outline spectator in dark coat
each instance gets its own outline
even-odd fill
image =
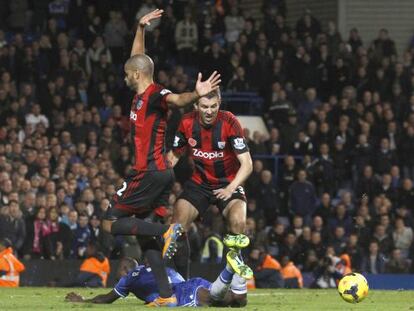
[[[310,155],[314,154],[314,146],[310,139],[306,134],[304,131],[300,131],[297,138],[294,142],[290,150],[291,154],[299,156]]]
[[[401,162],[403,169],[403,174],[405,178],[414,179],[414,126],[408,126],[403,136],[401,141],[404,143],[400,145],[399,152],[399,158]]]
[[[367,136],[364,134],[360,134],[358,137],[358,142],[355,146],[352,152],[352,162],[354,167],[354,171],[359,172],[361,172],[364,168],[366,166],[371,164],[373,153],[373,148],[369,142]]]
[[[281,174],[279,176],[279,194],[281,201],[281,206],[280,210],[282,215],[288,215],[289,193],[289,189],[291,185],[294,181],[297,173],[297,168],[294,157],[289,155],[284,159],[284,163]]]
[[[260,160],[255,160],[253,164],[253,171],[252,173],[247,180],[245,185],[245,189],[248,196],[249,197],[257,198],[257,192],[260,186],[261,174],[263,170],[263,162]]]
[[[347,240],[344,227],[340,226],[337,226],[334,231],[334,235],[332,239],[331,240],[331,244],[334,249],[336,254],[342,254],[347,244]]]
[[[24,241],[26,237],[26,229],[24,220],[22,217],[23,215],[20,209],[17,201],[10,201],[8,206],[2,208],[8,211],[4,214],[0,215],[0,238],[5,238],[9,239],[12,244],[14,249],[19,252],[21,252]]]
[[[363,174],[359,180],[357,184],[355,189],[356,195],[357,197],[361,197],[365,193],[370,199],[373,198],[374,194],[378,192],[379,183],[375,176],[374,176],[372,167],[368,165],[369,166],[365,166],[363,170]]]
[[[351,164],[352,164],[349,152],[349,149],[344,148],[344,141],[340,138],[335,139],[335,145],[332,154],[332,158],[334,165],[334,174],[336,182],[336,186],[340,189],[345,187],[349,189],[349,185],[346,182],[351,180],[352,176],[352,171]]]
[[[387,234],[386,231],[385,227],[380,224],[375,227],[375,230],[373,236],[378,242],[379,247],[379,251],[386,256],[390,255],[392,250],[394,247],[394,245],[392,237]]]
[[[285,150],[289,150],[289,149],[293,144],[295,140],[298,135],[300,128],[297,121],[297,116],[296,112],[293,110],[288,112],[288,121],[286,125],[285,123],[281,129],[282,145],[282,149]]]
[[[331,232],[334,232],[336,228],[340,226],[344,228],[346,233],[349,233],[351,229],[352,225],[352,220],[348,214],[345,206],[343,203],[339,203],[335,208],[335,212],[333,216],[329,218],[328,223]]]
[[[278,198],[276,189],[272,181],[272,175],[270,171],[264,170],[261,174],[261,182],[258,191],[257,203],[259,207],[263,210],[265,217],[266,221],[270,226],[276,218],[278,214]]]
[[[414,212],[414,192],[413,183],[411,179],[407,178],[403,180],[401,189],[399,190],[398,197],[398,205],[406,207],[410,211]]]
[[[379,246],[377,241],[372,241],[369,246],[369,251],[363,258],[361,264],[361,271],[364,272],[374,274],[384,273],[385,269],[386,260],[383,254],[379,252]]]
[[[297,173],[298,180],[292,183],[289,190],[290,202],[290,209],[293,214],[303,216],[305,224],[310,224],[311,220],[311,217],[315,210],[316,206],[316,194],[314,186],[310,182],[306,180],[307,174],[305,170],[301,169]]]
[[[326,192],[333,196],[336,181],[335,178],[334,164],[332,159],[329,153],[329,146],[326,144],[321,144],[319,149],[320,155],[317,159],[312,162],[311,168],[312,176],[316,189],[317,195],[320,196],[321,194]]]
[[[379,173],[379,174],[388,173],[391,169],[391,167],[397,163],[397,157],[395,153],[395,152],[390,149],[390,143],[388,138],[382,138],[381,141],[379,150],[375,157],[376,159],[375,171]]]

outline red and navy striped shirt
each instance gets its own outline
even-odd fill
[[[166,96],[170,91],[157,84],[152,84],[141,94],[136,94],[133,100],[130,113],[131,137],[134,155],[134,164],[133,168],[137,171],[145,171],[164,170],[170,167],[166,158],[165,139],[167,120],[168,106],[166,100]]]
[[[196,183],[209,189],[216,189],[224,187],[230,183],[235,177],[240,166],[240,162],[237,158],[237,154],[248,152],[248,148],[243,133],[240,123],[234,115],[227,111],[219,111],[215,121],[210,127],[204,127],[200,122],[199,113],[196,111],[184,115],[180,124],[173,143],[174,152],[181,155],[187,147],[190,148],[190,155],[195,164],[195,170],[192,176],[192,180]]]

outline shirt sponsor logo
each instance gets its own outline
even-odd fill
[[[138,120],[137,119],[137,114],[133,111],[131,109],[130,115],[130,119],[134,121]]]
[[[245,148],[246,146],[244,142],[244,139],[242,138],[235,138],[234,141],[234,148],[238,150],[241,150]]]
[[[218,144],[218,148],[220,149],[224,149],[226,144],[226,142],[224,141],[219,141]]]
[[[204,152],[201,150],[197,149],[193,149],[193,156],[201,158],[209,159],[210,160],[218,158],[223,158],[224,156],[224,152],[216,152],[218,151],[210,152]]]
[[[190,137],[188,140],[188,143],[191,147],[195,147],[197,145],[197,141],[194,139]]]

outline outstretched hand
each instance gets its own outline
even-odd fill
[[[164,10],[160,9],[157,9],[141,17],[139,21],[139,26],[144,27],[151,24],[152,19],[153,20],[161,17]]]
[[[202,77],[201,73],[198,74],[198,76],[195,89],[196,89],[197,94],[201,97],[202,97],[219,88],[219,85],[221,81],[220,76],[220,74],[216,71],[214,71],[210,77],[206,80],[205,81],[201,81]]]

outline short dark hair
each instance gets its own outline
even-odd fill
[[[212,91],[208,94],[205,97],[209,99],[216,97],[220,100],[221,100],[221,92],[219,88],[216,88],[218,89]]]

